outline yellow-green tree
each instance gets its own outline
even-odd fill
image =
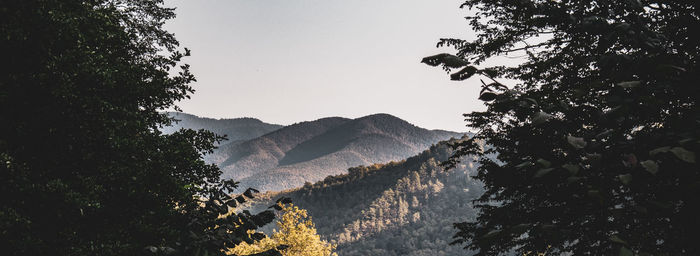
[[[281,251],[282,255],[287,256],[335,256],[334,250],[336,246],[320,238],[314,225],[307,211],[291,204],[283,205],[281,220],[276,223],[279,230],[275,230],[272,236],[267,237],[252,244],[242,243],[227,252],[230,255],[248,255],[263,252],[283,245],[288,247]]]

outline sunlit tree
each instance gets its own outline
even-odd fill
[[[307,211],[291,204],[282,207],[282,212],[281,219],[276,223],[279,230],[275,230],[272,236],[267,237],[252,244],[241,243],[227,253],[231,255],[247,255],[254,254],[270,250],[276,248],[282,248],[281,253],[285,256],[327,256],[336,255],[333,252],[335,245],[321,239]]]

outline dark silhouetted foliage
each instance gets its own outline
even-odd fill
[[[695,155],[700,151],[700,126],[698,57],[700,49],[700,11],[697,1],[605,0],[583,1],[564,0],[558,1],[526,0],[517,1],[469,0],[462,5],[475,11],[469,22],[476,35],[475,40],[444,39],[437,45],[457,48],[457,55],[442,54],[425,58],[422,62],[447,69],[463,68],[450,76],[454,80],[463,80],[476,75],[484,79],[481,98],[489,109],[465,115],[470,127],[478,131],[472,139],[455,145],[457,152],[447,166],[453,166],[462,155],[479,156],[480,167],[476,178],[484,182],[487,190],[475,203],[480,212],[476,221],[457,224],[457,243],[467,243],[467,248],[478,250],[480,255],[495,255],[514,249],[521,251],[542,251],[550,245],[552,254],[568,252],[579,255],[699,255],[700,251],[696,233],[700,230],[700,169]],[[486,66],[484,60],[507,54],[522,56],[522,63],[514,66]],[[498,82],[504,78],[515,79],[519,84],[509,88]],[[494,148],[483,152],[474,144],[480,139]],[[497,160],[486,156],[498,152]]]
[[[274,215],[270,210],[257,214],[244,213],[219,219],[219,214],[245,197],[233,199],[227,195],[237,186],[231,181],[221,181],[218,167],[205,164],[202,158],[220,138],[207,131],[181,130],[168,135],[162,134],[158,129],[171,123],[171,119],[161,112],[194,91],[188,84],[195,79],[180,61],[189,51],[179,52],[173,35],[161,29],[164,21],[174,17],[173,10],[161,7],[163,0],[126,1],[114,0],[76,1],[50,0],[6,0],[0,4],[0,48],[3,64],[0,76],[0,251],[4,255],[137,255],[141,254],[216,255],[240,242],[254,242],[246,232],[270,222]],[[253,191],[246,191],[245,196],[250,197]]]

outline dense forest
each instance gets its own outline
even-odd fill
[[[454,230],[451,223],[475,219],[476,214],[469,201],[480,196],[483,190],[482,184],[469,177],[474,174],[476,166],[470,161],[466,161],[453,170],[447,171],[438,165],[452,154],[447,142],[441,142],[421,153],[402,161],[349,168],[347,174],[330,176],[317,183],[307,183],[303,187],[283,192],[263,194],[262,206],[279,197],[290,197],[296,205],[307,210],[312,217],[322,237],[337,244],[337,254],[342,255],[456,255],[466,253],[458,246],[449,246]]]

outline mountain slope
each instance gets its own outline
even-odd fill
[[[199,129],[206,129],[220,135],[227,135],[228,141],[224,143],[253,139],[268,133],[279,129],[283,127],[282,125],[272,124],[266,123],[254,118],[217,119],[201,117],[185,113],[177,112],[168,112],[169,116],[173,117],[180,121],[172,126],[165,127],[161,130],[165,133],[172,133],[182,128],[198,130]]]
[[[308,122],[304,122],[291,125],[265,135],[228,148],[224,152],[229,156],[226,160],[218,164],[224,172],[224,178],[232,178],[239,181],[243,178],[248,177],[261,171],[275,168],[288,151],[299,144],[323,133],[330,129],[348,121],[349,119],[334,117],[330,117]]]
[[[396,117],[386,114],[376,114],[355,119],[327,118],[291,125],[254,139],[227,148],[226,153],[230,157],[219,164],[225,177],[240,181],[242,187],[254,187],[264,191],[276,191],[300,186],[306,182],[315,182],[327,176],[345,173],[350,167],[394,160],[400,160],[418,153],[437,142],[462,135],[458,133],[437,130],[433,131],[417,127]]]
[[[308,183],[302,187],[282,192],[268,193],[262,197],[262,205],[268,205],[274,200],[282,196],[292,198],[294,204],[309,211],[318,230],[324,239],[329,239],[338,244],[337,254],[346,256],[361,255],[469,255],[459,246],[448,246],[455,231],[452,227],[452,223],[465,221],[475,216],[475,212],[469,203],[483,192],[481,184],[471,179],[476,166],[471,162],[466,161],[453,170],[445,171],[437,165],[452,153],[448,146],[443,142],[415,156],[402,161],[351,168],[348,174],[328,177],[322,181],[314,184]]]
[[[161,131],[167,134],[172,133],[182,128],[197,130],[204,129],[211,131],[219,135],[226,135],[228,140],[222,142],[212,154],[208,154],[204,156],[205,161],[209,163],[213,163],[217,164],[230,157],[227,153],[232,146],[239,144],[251,139],[256,138],[284,127],[281,125],[266,123],[254,118],[215,119],[200,117],[186,113],[176,112],[168,112],[168,115],[180,121],[171,126],[161,128]]]

